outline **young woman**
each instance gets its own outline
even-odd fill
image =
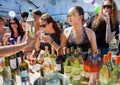
[[[4,44],[5,45],[13,44],[17,43],[17,40],[18,36],[24,37],[22,36],[24,36],[24,32],[20,25],[20,24],[17,18],[15,16],[14,18],[10,18],[9,21],[9,28],[11,31],[12,32],[8,34],[8,33],[4,35],[4,40],[3,38]]]
[[[67,47],[69,47],[73,46],[74,48],[81,47],[83,51],[83,52],[87,52],[89,48],[92,48],[92,51],[95,52],[97,51],[96,38],[94,31],[85,27],[83,27],[84,15],[84,9],[83,11],[82,7],[78,6],[73,6],[75,7],[71,7],[68,12],[68,20],[71,25],[72,26],[64,30],[64,33],[67,39]]]
[[[108,52],[109,50],[109,43],[111,40],[115,35],[116,33],[117,35],[119,31],[118,20],[118,12],[117,7],[114,0],[104,0],[101,6],[101,10],[99,14],[94,14],[89,20],[87,24],[87,27],[91,28],[95,31],[97,44],[98,47],[101,51],[102,56]]]
[[[39,38],[36,43],[36,49],[38,52],[41,48],[42,49],[44,50],[46,45],[47,46],[49,47],[49,50],[51,50],[51,45],[56,51],[59,47],[60,48],[65,46],[65,42],[63,41],[65,41],[65,37],[61,30],[58,26],[56,22],[51,15],[47,14],[43,14],[40,19],[40,28],[41,26],[40,30],[41,32],[43,28],[44,31],[44,35],[38,34],[41,35],[39,36],[43,38],[41,39],[45,41],[44,42],[40,42]]]

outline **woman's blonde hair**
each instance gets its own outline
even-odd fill
[[[98,28],[99,25],[103,19],[102,17],[103,13],[102,9],[103,11],[103,5],[105,1],[110,1],[112,3],[111,14],[110,12],[110,17],[112,21],[113,27],[110,29],[115,29],[115,24],[119,22],[119,20],[117,19],[119,19],[118,15],[118,11],[117,6],[114,0],[103,0],[101,7],[100,13],[96,16],[93,22],[92,27],[94,29]]]

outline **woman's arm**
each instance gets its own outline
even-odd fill
[[[24,42],[24,43],[13,45],[1,46],[0,49],[0,57],[7,56],[9,56],[18,52],[27,47],[27,42]]]
[[[9,56],[18,52],[24,49],[33,44],[34,44],[35,40],[36,39],[30,39],[32,38],[29,39],[23,43],[14,45],[1,46],[0,49],[0,57]]]

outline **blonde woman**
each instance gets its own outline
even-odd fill
[[[99,14],[94,14],[89,20],[87,24],[87,27],[91,28],[95,31],[97,44],[98,48],[102,50],[101,51],[102,56],[108,52],[109,50],[109,43],[111,40],[115,35],[116,33],[117,35],[119,31],[117,30],[119,30],[118,21],[118,12],[117,7],[114,0],[103,0],[101,7],[101,10]]]

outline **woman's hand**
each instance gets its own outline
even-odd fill
[[[49,43],[50,45],[52,41],[53,43],[53,40],[50,36],[46,35],[42,35],[41,37],[44,41]]]

